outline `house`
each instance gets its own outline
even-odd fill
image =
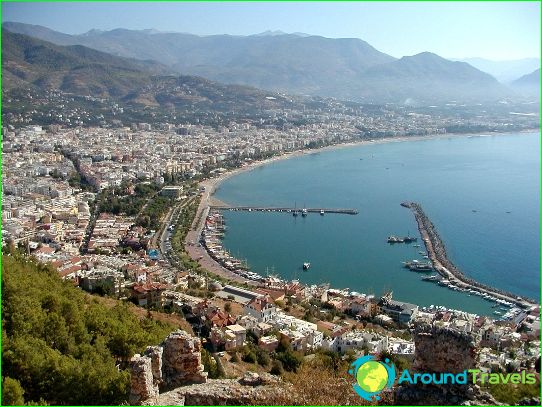
[[[258,341],[258,345],[260,348],[269,352],[272,352],[276,350],[278,346],[279,342],[278,338],[275,336],[261,336]]]
[[[236,318],[230,314],[223,311],[215,308],[206,314],[205,316],[211,327],[225,327],[236,323]]]
[[[268,322],[276,312],[276,307],[273,303],[269,295],[261,297],[257,297],[253,299],[244,306],[244,310],[247,314],[252,316],[256,318],[260,322]]]
[[[167,289],[166,285],[159,283],[149,282],[144,283],[138,283],[133,286],[130,291],[130,297],[134,300],[136,304],[140,306],[155,307],[160,307],[162,299],[162,293]]]
[[[380,308],[381,312],[390,317],[397,323],[403,325],[407,325],[411,320],[415,318],[418,312],[418,306],[414,304],[397,301],[391,299],[391,295],[382,297],[378,305]]]
[[[239,325],[235,324],[230,326],[222,327],[212,327],[210,335],[210,340],[215,350],[221,349],[230,350],[236,349],[241,347],[245,344],[246,338],[246,329]]]
[[[299,332],[294,330],[288,329],[284,329],[279,332],[280,334],[280,341],[283,342],[283,341],[291,346],[292,350],[297,351],[304,351],[307,347],[307,343],[306,336]]]
[[[234,324],[226,327],[225,330],[226,339],[225,348],[227,350],[229,350],[242,347],[246,340],[246,329],[238,324]]]

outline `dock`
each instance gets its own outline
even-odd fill
[[[530,298],[519,296],[503,290],[488,286],[464,275],[463,272],[448,259],[445,246],[435,227],[425,213],[420,205],[414,202],[404,202],[400,205],[409,209],[413,212],[429,258],[431,261],[435,270],[444,278],[456,285],[465,288],[469,288],[479,292],[491,295],[497,298],[506,300],[524,308],[539,305],[536,301]]]
[[[320,214],[323,213],[356,215],[360,212],[355,209],[329,208],[302,208],[280,207],[264,207],[242,206],[214,205],[211,205],[210,208],[216,210],[242,211],[269,212],[281,212],[292,213],[297,212],[301,214],[303,210],[309,213],[316,213]]]

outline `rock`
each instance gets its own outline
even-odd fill
[[[261,385],[263,382],[262,378],[256,373],[252,372],[246,372],[244,376],[240,380],[241,385],[256,386]]]
[[[285,393],[292,391],[284,383],[276,384],[254,386],[250,385],[243,385],[240,380],[230,379],[214,379],[208,381],[204,384],[196,384],[177,388],[168,392],[160,394],[157,400],[153,402],[149,401],[144,404],[149,405],[172,406],[195,405],[265,405]]]
[[[151,364],[153,377],[155,384],[161,384],[163,378],[162,375],[162,366],[163,348],[159,346],[148,346],[144,354],[151,359]]]
[[[523,406],[540,406],[540,398],[533,397],[531,398],[526,398],[519,401],[516,405]]]
[[[184,385],[194,383],[205,383],[207,380],[207,375],[201,362],[201,343],[199,338],[192,336],[181,330],[170,334],[162,344],[163,349],[162,362],[162,372],[165,388],[173,388]]]
[[[459,373],[465,370],[476,368],[478,364],[478,356],[480,337],[477,335],[458,331],[427,324],[419,324],[413,332],[415,347],[415,358],[413,366],[414,370],[421,372]]]
[[[152,370],[151,359],[137,354],[130,360],[131,382],[131,387],[129,397],[129,403],[132,405],[138,405],[147,400],[155,400],[158,395],[158,387],[154,382]]]

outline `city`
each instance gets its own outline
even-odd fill
[[[265,274],[251,268],[243,254],[233,255],[223,243],[229,227],[226,211],[286,212],[289,216],[330,218],[326,206],[310,209],[296,201],[291,208],[235,206],[214,196],[224,181],[267,165],[354,147],[381,145],[396,141],[461,140],[480,135],[539,134],[539,98],[527,93],[508,93],[494,84],[495,99],[482,101],[475,93],[458,100],[384,101],[370,92],[354,101],[330,94],[258,89],[243,84],[231,85],[171,71],[172,67],[148,60],[135,61],[120,52],[111,55],[80,45],[48,43],[53,36],[36,39],[14,23],[3,24],[3,76],[8,78],[2,90],[2,312],[3,319],[2,404],[209,405],[351,405],[362,404],[395,405],[540,405],[540,299],[481,282],[447,261],[443,242],[418,204],[403,201],[402,206],[413,210],[422,238],[417,248],[426,261],[405,262],[405,273],[434,270],[443,276],[424,277],[425,281],[475,296],[491,304],[491,315],[447,307],[434,298],[432,306],[424,306],[394,295],[392,280],[384,293],[365,292],[328,283],[308,283],[267,269]],[[460,374],[476,369],[472,383],[447,385],[440,383],[393,383],[404,372]],[[386,367],[389,382],[362,385],[356,365],[361,359]],[[475,382],[493,374],[522,376],[521,382]],[[334,209],[341,216],[358,215],[358,209]],[[311,263],[307,260],[301,267],[310,274]],[[391,235],[387,243],[406,242]],[[26,82],[38,72],[43,78]]]

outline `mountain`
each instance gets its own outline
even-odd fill
[[[540,97],[540,68],[528,74],[523,76],[513,82],[512,82],[511,86],[519,92],[525,95],[530,96],[536,96]]]
[[[332,39],[316,36],[269,32],[254,36],[238,36],[222,35],[204,36],[176,33],[160,33],[150,34],[144,31],[117,29],[103,32],[95,31],[80,35],[69,36],[42,27],[16,23],[4,23],[3,27],[13,32],[19,32],[62,45],[78,44],[123,57],[156,60],[184,74],[199,75],[215,81],[255,86],[259,88],[292,93],[345,97],[350,97],[348,90],[349,83],[357,83],[364,70],[376,65],[393,61],[395,58],[381,52],[360,39]],[[346,90],[342,92],[329,92],[322,89],[333,89],[334,86]]]
[[[219,84],[202,78],[184,75],[178,76],[168,74],[170,69],[158,63],[118,57],[79,45],[69,46],[61,46],[20,34],[16,34],[2,30],[2,58],[3,90],[19,87],[35,86],[41,88],[52,88],[80,95],[89,95],[99,97],[109,97],[128,103],[136,103],[151,106],[210,106],[214,109],[237,109],[260,107],[288,106],[292,104],[291,99],[280,95],[243,86]]]
[[[506,83],[507,84],[532,71],[540,67],[540,58],[527,58],[515,60],[508,60],[498,61],[481,58],[467,58],[465,59],[457,59],[457,61],[467,62],[474,67],[493,76],[502,83]]]
[[[482,72],[464,62],[453,62],[432,53],[425,52],[412,56],[407,56],[392,62],[368,69],[364,74],[363,89],[359,89],[368,98],[382,102],[387,101],[414,103],[420,104],[435,103],[442,101],[486,101],[495,100],[510,95],[510,91],[490,75]]]
[[[63,45],[79,44],[105,52],[127,58],[155,60],[182,74],[197,75],[219,82],[253,86],[264,89],[293,94],[315,95],[373,103],[401,103],[408,99],[413,99],[421,103],[432,103],[452,100],[463,101],[494,101],[504,97],[512,97],[513,93],[488,75],[464,63],[450,61],[429,53],[396,59],[379,51],[360,39],[334,39],[270,31],[251,36],[237,36],[223,35],[201,36],[178,33],[166,33],[117,29],[109,31],[91,31],[84,34],[71,36],[53,31],[43,27],[14,23],[3,23],[4,28],[37,37],[41,36]]]

